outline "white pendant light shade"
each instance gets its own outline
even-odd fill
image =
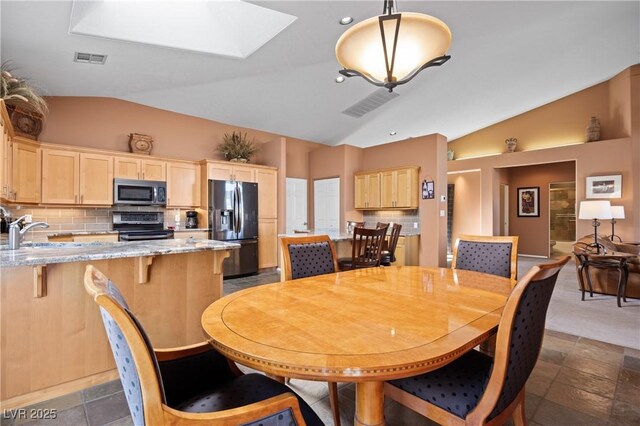
[[[410,80],[423,69],[435,65],[440,65],[449,59],[446,53],[451,43],[451,31],[445,23],[435,17],[418,13],[391,13],[393,5],[391,1],[385,7],[389,13],[368,19],[359,23],[346,31],[337,42],[335,50],[337,60],[344,69],[340,72],[347,77],[358,75],[375,85],[384,86],[391,90],[398,84],[403,84]]]

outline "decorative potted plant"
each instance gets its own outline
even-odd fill
[[[217,146],[218,151],[222,153],[226,160],[240,162],[248,162],[258,149],[258,148],[253,140],[248,140],[246,133],[236,132],[235,131],[230,134],[225,133],[223,137],[223,142]]]
[[[12,71],[3,63],[0,72],[1,76],[0,93],[0,98],[4,100],[15,131],[19,135],[35,139],[36,140],[42,129],[42,125],[44,118],[48,112],[48,108],[46,102],[34,89],[25,78],[16,77],[12,75]]]

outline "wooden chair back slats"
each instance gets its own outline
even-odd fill
[[[380,261],[382,249],[382,245],[387,231],[387,227],[374,229],[358,228],[354,229],[354,234],[352,248],[352,269],[375,267],[380,265]]]

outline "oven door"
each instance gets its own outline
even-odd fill
[[[137,241],[163,240],[168,239],[173,239],[174,235],[173,231],[133,231],[129,232],[121,232],[119,235],[119,240],[122,241],[132,242]]]

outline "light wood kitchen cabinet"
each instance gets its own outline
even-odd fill
[[[113,205],[113,157],[109,155],[96,154],[90,153],[80,153],[80,193],[80,204],[95,205]]]
[[[42,152],[42,203],[55,204],[79,204],[79,168],[80,156],[79,152],[73,151],[52,149],[44,148]]]
[[[198,239],[208,239],[209,235],[208,231],[180,231],[174,233],[174,238],[185,239],[191,238]]]
[[[418,209],[418,167],[407,167],[381,170],[355,173],[354,177],[355,181],[354,188],[355,209]]]
[[[13,132],[9,118],[3,105],[0,109],[0,129],[2,133],[2,143],[0,146],[0,190],[1,188],[0,197],[2,200],[11,201],[12,192],[11,188],[12,172],[12,144]]]
[[[392,263],[393,266],[419,266],[419,235],[410,235],[408,236],[403,236],[399,237],[395,252],[396,262]]]
[[[380,207],[385,208],[418,208],[418,175],[416,167],[387,170],[380,172],[381,178],[380,192],[381,196],[381,200]]]
[[[114,178],[150,180],[156,181],[166,181],[166,161],[141,159],[132,157],[114,157]]]
[[[259,219],[258,224],[258,255],[259,259],[258,264],[258,269],[276,267],[278,263],[277,231],[277,218],[271,219]]]
[[[258,203],[259,219],[268,218],[274,219],[278,217],[277,205],[278,197],[278,180],[277,171],[272,169],[255,169],[255,181],[258,185]]]
[[[37,144],[26,141],[22,142],[17,137],[13,142],[11,168],[12,166],[11,192],[11,201],[22,203],[40,203],[41,178],[41,163],[40,150]]]
[[[109,155],[83,153],[71,150],[63,150],[42,148],[42,203],[55,204],[113,205],[113,157]]]
[[[219,180],[226,180],[248,182],[255,182],[255,172],[253,167],[230,163],[210,163],[208,166],[208,179]]]
[[[358,209],[374,209],[380,207],[380,172],[368,172],[366,173],[359,173],[355,174],[355,186],[354,190],[355,208]]]
[[[188,162],[167,162],[167,207],[200,207],[200,167],[196,164]]]

